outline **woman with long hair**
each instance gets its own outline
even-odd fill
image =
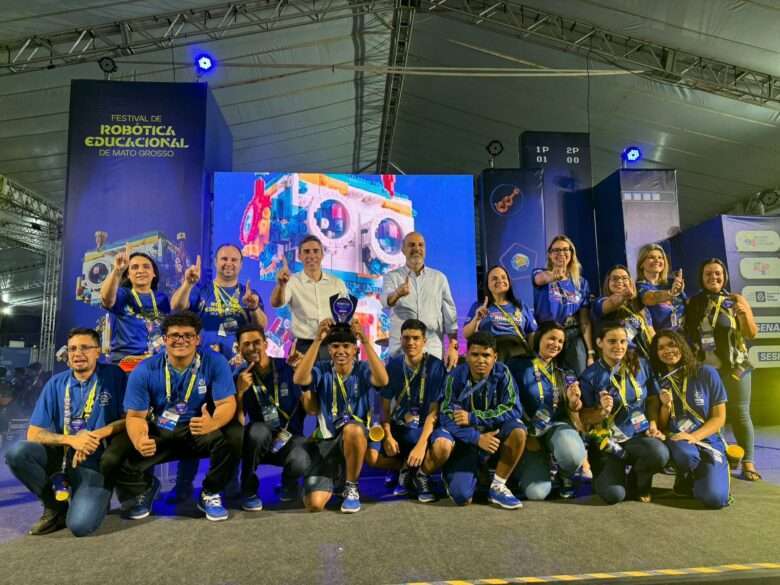
[[[647,308],[643,306],[638,297],[637,290],[627,268],[622,265],[616,265],[607,272],[603,283],[602,292],[604,296],[597,299],[593,306],[593,313],[596,331],[599,323],[605,320],[616,321],[622,321],[627,331],[629,342],[629,348],[637,350],[642,357],[650,360],[649,347],[654,335],[654,330],[652,326],[652,318]]]
[[[464,330],[464,335],[467,339],[477,331],[487,331],[496,337],[498,361],[505,361],[513,357],[529,357],[532,353],[531,347],[533,332],[537,329],[537,324],[528,306],[515,297],[508,272],[501,266],[494,266],[486,273],[484,287],[486,295],[484,301],[481,305],[474,303],[470,310]]]
[[[642,304],[648,308],[652,318],[652,325],[656,330],[665,329],[671,329],[676,330],[682,328],[686,301],[685,283],[681,268],[670,277],[669,272],[669,260],[663,248],[657,244],[647,244],[641,248],[637,259],[636,282],[639,298]]]
[[[629,349],[627,332],[621,323],[603,323],[596,341],[602,356],[580,376],[583,407],[580,417],[591,436],[590,455],[594,478],[593,483],[595,493],[609,504],[619,503],[629,496],[643,502],[651,502],[652,476],[663,469],[669,458],[669,451],[662,441],[655,421],[649,420],[646,411],[647,395],[657,393],[649,363]],[[630,473],[625,473],[628,465]]]
[[[651,344],[651,359],[654,371],[660,382],[660,394],[652,400],[651,409],[657,408],[657,414],[651,413],[651,418],[656,418],[658,429],[666,434],[668,447],[677,472],[674,490],[678,495],[691,495],[710,508],[722,508],[729,503],[729,469],[726,454],[726,445],[719,433],[726,420],[726,391],[716,370],[711,366],[699,364],[683,336],[673,330],[661,330]]]
[[[102,306],[110,312],[111,344],[111,360],[116,363],[126,359],[125,364],[129,369],[143,358],[162,348],[162,337],[160,327],[162,317],[171,311],[168,295],[156,290],[159,280],[159,270],[153,259],[145,253],[135,252],[128,256],[125,250],[115,256],[113,269],[105,279],[100,290]]]
[[[741,478],[751,481],[761,480],[761,476],[754,466],[754,431],[750,410],[752,387],[751,365],[748,360],[748,353],[745,341],[756,336],[758,329],[750,306],[743,295],[728,293],[728,272],[724,263],[716,257],[703,261],[699,271],[699,281],[702,290],[691,299],[686,310],[685,332],[698,358],[703,362],[717,369],[728,394],[727,419],[732,427],[736,441],[745,451],[741,472]]]
[[[533,272],[535,318],[539,321],[555,321],[563,325],[566,333],[566,341],[562,363],[578,375],[595,360],[595,353],[591,336],[591,323],[589,314],[590,290],[588,282],[581,274],[581,266],[577,258],[576,249],[572,241],[566,235],[559,235],[552,239],[547,251],[547,268],[537,268]]]
[[[550,475],[553,459],[558,466],[559,495],[565,499],[575,496],[573,477],[586,459],[586,450],[579,433],[582,428],[579,418],[579,412],[582,406],[580,386],[573,371],[564,370],[556,363],[565,345],[565,331],[560,324],[549,321],[541,324],[534,338],[534,357],[512,361],[510,368],[517,383],[528,433],[525,452],[514,473],[517,483],[528,499],[543,500],[550,494],[552,486]]]

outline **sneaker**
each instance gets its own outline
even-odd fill
[[[388,471],[384,477],[384,481],[385,487],[389,489],[395,486],[398,480],[399,473],[394,471]]]
[[[222,504],[222,500],[220,494],[209,494],[203,490],[197,505],[198,509],[205,513],[207,519],[211,521],[220,521],[227,520],[229,516],[227,509]]]
[[[398,478],[398,482],[396,488],[392,492],[394,496],[406,496],[408,493],[408,486],[410,478],[410,470],[405,466],[399,471]]]
[[[354,513],[359,512],[361,508],[359,491],[357,483],[348,482],[345,487],[343,494],[344,499],[341,506],[341,513]]]
[[[299,495],[299,488],[297,482],[289,485],[281,484],[279,492],[279,501],[287,503],[292,502],[297,500]]]
[[[488,501],[505,509],[518,509],[523,507],[522,502],[516,497],[514,495],[505,484],[500,484],[492,483],[488,495]]]
[[[566,499],[570,499],[576,496],[575,486],[573,480],[569,477],[565,477],[559,474],[559,494],[561,498]]]
[[[435,501],[435,497],[430,487],[430,476],[419,470],[415,476],[414,481],[417,493],[417,498],[420,503],[429,503]]]
[[[678,473],[675,478],[674,484],[672,490],[674,495],[684,497],[693,497],[693,480],[690,474]]]
[[[255,512],[262,511],[263,507],[262,499],[255,495],[243,497],[241,501],[241,506],[242,510],[250,512]]]
[[[151,513],[152,505],[160,489],[160,482],[157,478],[153,476],[151,485],[144,493],[137,496],[130,506],[126,513],[126,517],[132,520],[139,520],[148,517]]]
[[[45,535],[59,530],[65,528],[66,524],[66,514],[64,508],[44,508],[43,514],[36,523],[32,526],[28,532],[31,535]]]

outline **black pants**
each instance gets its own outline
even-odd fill
[[[271,453],[271,448],[274,434],[269,425],[261,422],[254,422],[246,427],[244,433],[243,453],[241,469],[241,492],[243,497],[256,495],[259,485],[255,470],[260,463],[282,466],[282,482],[288,488],[294,486],[299,478],[303,476],[311,462],[310,456],[305,447],[305,438],[301,436],[294,436],[276,453]]]
[[[210,466],[203,483],[203,490],[210,494],[218,493],[224,490],[238,466],[241,459],[243,427],[235,420],[220,429],[209,434],[196,436],[191,434],[188,424],[180,424],[172,431],[162,429],[149,422],[149,436],[157,442],[156,453],[150,457],[143,457],[132,444],[126,431],[114,437],[110,445],[101,459],[101,472],[116,486],[118,498],[122,501],[142,494],[149,488],[151,479],[149,472],[156,464],[193,457],[199,458],[210,456]]]

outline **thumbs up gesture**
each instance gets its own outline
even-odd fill
[[[291,275],[287,262],[285,255],[282,258],[282,268],[278,271],[276,277],[277,283],[281,285],[285,285],[289,280]]]
[[[245,288],[245,292],[242,299],[244,304],[248,310],[252,311],[256,310],[259,306],[260,299],[258,294],[254,293],[251,288],[250,280],[247,279]]]
[[[406,296],[410,294],[411,289],[410,278],[408,274],[405,280],[395,291],[395,296],[399,299]]]
[[[199,254],[196,259],[196,263],[190,266],[185,270],[184,277],[184,281],[192,286],[198,283],[200,279],[201,275],[201,257]]]
[[[200,435],[205,435],[218,429],[213,418],[208,411],[207,406],[204,402],[201,409],[201,416],[192,418],[189,425],[191,433],[195,436]]]
[[[487,296],[486,296],[482,305],[478,308],[476,312],[475,317],[478,323],[488,316],[489,313],[488,308],[489,300]]]

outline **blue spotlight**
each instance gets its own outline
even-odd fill
[[[195,64],[196,70],[199,75],[207,73],[211,71],[216,65],[216,63],[212,56],[204,53],[196,56],[195,59]]]
[[[642,153],[640,148],[636,146],[628,146],[622,153],[622,157],[625,162],[630,163],[634,163],[639,161],[642,157]]]

